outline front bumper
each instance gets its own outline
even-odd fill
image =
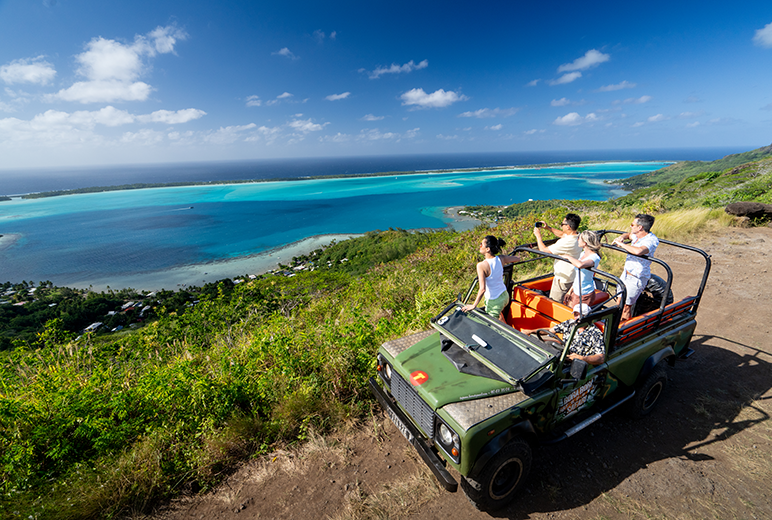
[[[383,390],[375,379],[371,377],[369,381],[370,390],[385,410],[394,424],[413,446],[444,488],[451,492],[457,492],[458,482],[450,475],[441,459],[426,443],[423,436],[403,412]]]

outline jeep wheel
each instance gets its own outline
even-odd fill
[[[464,476],[461,480],[461,486],[470,502],[478,509],[482,511],[491,511],[501,509],[509,504],[524,483],[530,471],[532,456],[531,449],[528,443],[522,439],[515,439],[508,444],[488,462],[476,479],[468,479]]]
[[[659,401],[659,399],[668,381],[666,370],[664,364],[660,363],[653,369],[644,382],[636,391],[630,411],[630,415],[636,419],[641,418],[650,413]]]

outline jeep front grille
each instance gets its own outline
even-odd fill
[[[392,371],[391,393],[396,400],[408,414],[412,419],[427,435],[429,439],[433,439],[434,433],[434,413],[432,409],[402,377],[394,371]]]

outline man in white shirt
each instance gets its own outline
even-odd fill
[[[538,245],[540,251],[559,256],[568,255],[577,258],[581,255],[582,251],[578,244],[578,228],[582,218],[572,213],[568,213],[561,222],[561,229],[555,229],[543,222],[538,223],[534,230]],[[566,294],[572,287],[575,275],[575,269],[571,263],[561,260],[554,260],[554,275],[549,297],[558,302],[562,303]],[[541,235],[541,228],[545,228],[558,237],[558,241],[548,247],[544,244]]]
[[[632,223],[630,232],[622,234],[614,240],[613,244],[628,252],[624,266],[624,271],[620,277],[627,290],[626,300],[623,309],[621,319],[626,320],[630,319],[634,305],[647,284],[651,276],[650,261],[637,255],[653,256],[659,243],[659,239],[650,231],[655,219],[651,216],[646,214],[638,214]],[[622,241],[630,239],[630,243],[626,244]]]

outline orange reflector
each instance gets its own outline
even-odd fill
[[[382,365],[378,364],[380,365],[377,365],[377,371],[382,371],[383,368]]]
[[[495,429],[492,430],[487,433],[488,437],[489,436],[493,435],[495,433]]]
[[[459,453],[457,448],[455,447],[453,447],[451,451],[451,453],[454,457],[458,457]]]

